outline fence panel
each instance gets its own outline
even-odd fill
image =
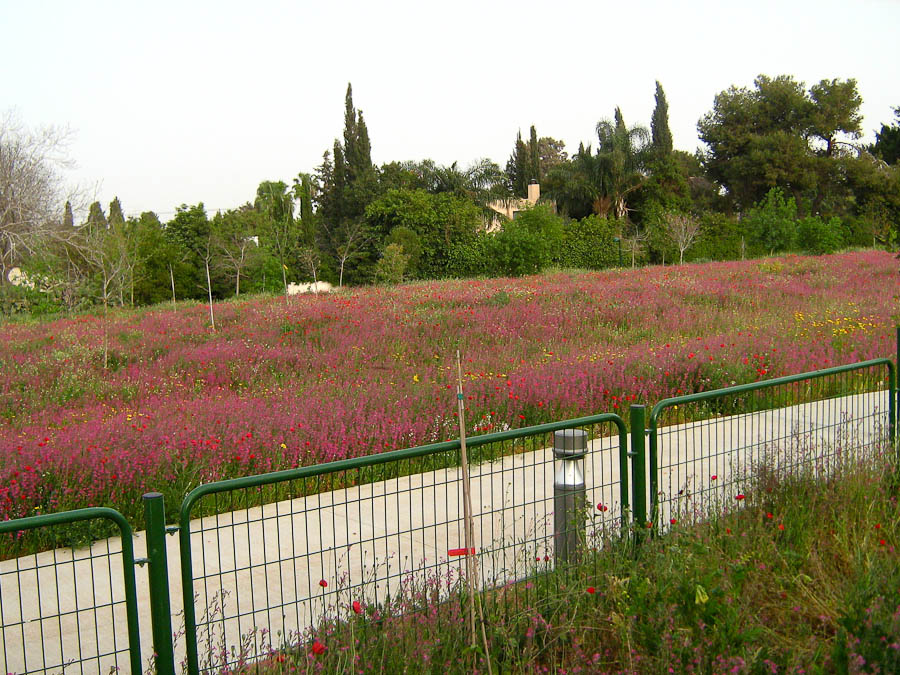
[[[767,471],[774,475],[808,470],[824,475],[840,463],[853,461],[887,452],[894,433],[895,406],[892,393],[896,385],[894,366],[888,358],[667,399],[655,404],[649,420],[649,490],[654,523],[665,529],[673,519],[678,521],[706,519],[741,502],[752,475]]]
[[[459,440],[202,486],[188,495],[181,509],[180,538],[189,673],[232,666],[270,654],[271,650],[303,641],[306,629],[326,619],[340,619],[361,606],[395,611],[405,603],[438,602],[456,588],[465,565]],[[554,501],[554,431],[581,429],[589,440],[584,470],[583,514],[576,518],[583,544],[594,547],[619,533],[628,501],[628,485],[620,468],[625,466],[626,430],[622,420],[611,414],[469,438],[468,443],[479,587],[489,589],[554,567],[553,505]]]
[[[115,672],[141,673],[132,530],[124,517],[114,509],[95,507],[54,514],[39,515],[0,523],[0,536],[19,538],[27,531],[41,529],[49,542],[59,532],[61,542],[67,539],[60,529],[85,521],[108,521],[118,528],[120,537],[98,541],[80,548],[57,548],[0,562],[0,667],[6,673],[46,673],[91,674]]]

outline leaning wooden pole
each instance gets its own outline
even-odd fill
[[[462,384],[460,354],[457,349],[458,384],[457,391],[458,412],[460,435],[463,492],[464,522],[464,534],[466,569],[469,597],[469,625],[471,644],[474,649],[477,642],[475,626],[475,569],[474,546],[474,521],[472,511],[471,492],[466,441],[465,418],[465,405]]]

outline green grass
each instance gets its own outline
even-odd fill
[[[789,478],[757,474],[741,509],[689,528],[677,523],[667,533],[635,547],[629,538],[587,555],[580,565],[482,594],[484,631],[472,648],[467,629],[467,601],[460,579],[435,579],[380,607],[363,606],[351,619],[327,622],[288,650],[274,650],[268,658],[242,668],[245,672],[487,673],[519,673],[885,673],[900,672],[900,516],[897,473],[880,463],[844,467],[825,481],[806,474]],[[444,603],[432,603],[436,587],[457,588]],[[311,650],[315,639],[326,649],[318,655]]]

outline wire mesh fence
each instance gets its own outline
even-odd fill
[[[40,528],[46,540],[68,541],[69,534],[65,530],[73,524],[91,520],[105,520],[116,526],[122,536],[98,541],[88,546],[59,548],[0,561],[0,669],[7,673],[80,673],[140,672],[141,664],[131,527],[117,511],[105,508],[88,508],[64,513],[42,515],[0,523],[0,536],[20,539],[26,531]]]
[[[664,530],[671,522],[705,520],[740,504],[754,481],[764,475],[789,476],[807,470],[820,477],[847,463],[878,457],[888,450],[892,431],[894,375],[893,365],[887,358],[664,400],[655,405],[650,417],[649,488],[652,513],[656,524]]]
[[[392,612],[443,601],[456,589],[466,567],[459,440],[418,448],[201,487],[188,496],[182,509],[180,529],[189,669],[207,670],[231,667],[300,641],[308,628],[361,611]],[[588,442],[582,468],[585,488],[575,502],[574,528],[584,546],[601,546],[606,538],[619,536],[627,500],[627,480],[621,480],[626,450],[625,426],[615,414],[598,416],[471,438],[468,442],[478,588],[496,588],[560,566],[556,556],[561,542],[554,540],[554,486],[563,459],[554,467],[554,433],[566,429],[581,430]],[[192,521],[196,513],[211,514]]]

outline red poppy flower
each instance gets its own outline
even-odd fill
[[[739,501],[745,499],[745,495],[743,494],[737,494],[735,497],[735,499]]]
[[[714,473],[711,477],[712,482],[713,481],[717,480],[718,476],[715,474]]]
[[[328,585],[327,581],[323,579],[322,579],[319,581],[319,585],[324,588],[326,588]]]
[[[588,594],[594,594],[595,592],[595,588],[593,587],[589,587],[586,589]]]
[[[673,518],[671,519],[670,520],[670,524],[673,525],[677,524],[677,519]]]
[[[766,518],[769,519],[773,519],[773,514],[770,512],[769,511],[766,515]]]
[[[317,638],[312,645],[312,650],[313,654],[317,655],[321,655],[325,652],[326,648]]]
[[[352,604],[352,608],[355,613],[357,614],[361,614],[362,612],[362,607],[359,601],[354,601]]]

